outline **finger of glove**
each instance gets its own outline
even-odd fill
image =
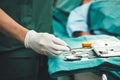
[[[69,49],[65,44],[65,46],[57,44],[55,44],[53,43],[51,47],[53,50],[58,51],[69,51]]]
[[[55,37],[56,36],[53,36],[51,37],[54,43],[57,44],[67,46],[67,43],[64,41],[60,39]]]
[[[54,51],[50,51],[48,48],[46,51],[42,51],[38,48],[34,49],[34,51],[35,51],[39,54],[45,55],[48,56],[54,56],[54,57],[58,56],[58,55],[60,52],[59,53]]]
[[[57,56],[61,53],[63,52],[61,51],[57,51],[54,49],[49,47],[48,49],[47,47],[43,49],[43,47],[41,50],[40,46],[35,46],[37,47],[32,49],[35,50],[37,53],[42,54],[48,56]],[[33,47],[33,46],[32,45],[32,47]]]
[[[51,56],[58,56],[64,51],[53,51],[51,52],[47,53]]]
[[[48,54],[52,56],[56,56],[60,55],[63,51],[59,51],[52,49],[48,51],[49,53]]]

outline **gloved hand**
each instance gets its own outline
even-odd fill
[[[54,35],[46,33],[38,33],[32,30],[31,30],[27,32],[24,42],[25,47],[27,48],[31,48],[38,53],[41,54],[49,56],[56,56],[63,52],[63,51],[67,51],[70,49],[66,46],[68,45],[63,41],[55,37]]]

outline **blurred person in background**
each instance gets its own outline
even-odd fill
[[[80,6],[71,11],[70,15],[69,16],[67,24],[67,29],[66,27],[69,37],[79,37],[85,35],[99,35],[103,34],[118,37],[116,38],[120,39],[120,2],[119,0],[113,1],[115,0],[98,0],[98,1],[93,0],[88,3]],[[108,80],[120,80],[120,72],[114,71],[105,71],[106,74],[108,78]]]
[[[72,37],[78,37],[82,35],[92,35],[105,34],[118,37],[119,39],[120,32],[117,30],[120,30],[120,29],[119,25],[120,27],[119,20],[120,20],[119,15],[120,15],[119,10],[120,6],[119,5],[120,1],[118,0],[119,1],[108,0],[110,1],[104,0],[92,0],[88,3],[78,7],[71,11],[67,24],[67,31],[69,36]],[[111,13],[115,12],[114,13],[114,14]]]

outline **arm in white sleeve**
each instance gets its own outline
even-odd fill
[[[69,36],[72,37],[73,32],[77,31],[81,31],[88,32],[87,18],[88,10],[91,3],[92,2],[88,3],[76,8],[70,13],[67,24],[67,31]]]

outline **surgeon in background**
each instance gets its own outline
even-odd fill
[[[79,37],[85,35],[99,35],[104,34],[114,36],[118,38],[119,40],[120,38],[120,16],[119,18],[120,14],[120,4],[119,6],[120,1],[119,0],[113,1],[115,0],[108,0],[110,1],[106,0],[102,1],[102,0],[97,1],[91,0],[89,3],[82,5],[78,7],[71,11],[71,12],[68,19],[67,26],[67,30],[69,37]],[[111,72],[107,71],[106,73],[108,78],[108,80],[120,80],[120,72],[113,72],[115,71]]]
[[[93,1],[89,1],[89,2],[78,7],[71,11],[71,12],[68,18],[67,27],[66,25],[67,29],[66,27],[69,37],[78,37],[84,35],[91,35],[91,33],[89,33],[87,21],[87,16],[88,18],[87,14],[88,16],[88,10],[92,2]]]
[[[105,34],[118,37],[119,39],[120,31],[119,33],[120,28],[119,25],[120,27],[119,20],[120,20],[119,15],[120,15],[119,10],[120,6],[116,4],[119,4],[119,1],[116,1],[110,0],[109,1],[105,0],[107,1],[103,0],[105,1],[99,0],[100,1],[94,0],[92,0],[88,3],[78,7],[71,11],[67,24],[67,31],[69,36],[72,37],[78,37],[84,35],[92,35],[92,34],[96,35],[101,34]],[[115,12],[114,13],[114,14],[111,13]],[[107,6],[108,5],[110,6]]]

